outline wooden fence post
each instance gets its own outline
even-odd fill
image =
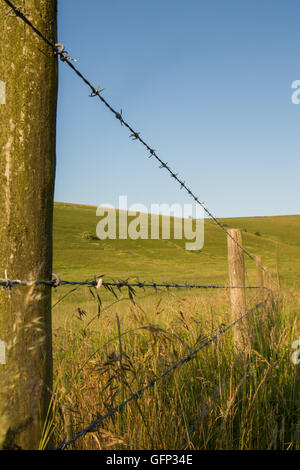
[[[256,263],[256,283],[257,287],[259,287],[257,294],[257,297],[259,301],[262,301],[264,298],[264,288],[263,290],[264,284],[264,272],[262,268],[262,260],[261,256],[257,256],[255,257]]]
[[[270,276],[270,275],[266,267],[264,265],[263,278],[263,283],[264,287],[268,288],[272,290],[272,287],[274,290],[274,286],[275,284]]]
[[[236,240],[242,247],[242,239],[241,230],[237,229],[229,229],[228,231],[230,236],[227,236],[228,246],[228,258],[229,278],[230,286],[237,287],[245,286],[245,271],[243,251],[235,242]],[[246,312],[246,307],[245,288],[230,288],[231,310],[231,322],[235,320]],[[235,348],[237,352],[241,350],[244,343],[245,327],[243,327],[243,319],[241,323],[237,323],[234,328],[234,340]]]
[[[50,47],[41,40],[21,19],[17,17],[4,1],[0,1],[0,79],[2,83],[0,90],[0,239],[0,278],[4,278],[6,270],[8,279],[33,280],[37,279],[50,280],[52,273],[52,232],[55,167],[57,87],[57,58]],[[41,439],[41,432],[49,406],[52,388],[51,288],[47,286],[0,288],[0,336],[1,344],[0,373],[0,449],[38,449]],[[56,27],[57,5],[56,0],[27,0],[16,5],[26,6],[25,13],[36,27],[46,35],[52,43],[56,43]]]

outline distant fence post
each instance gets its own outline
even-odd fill
[[[245,286],[245,271],[243,251],[235,242],[236,240],[241,247],[242,245],[242,239],[241,230],[237,229],[229,229],[227,238],[228,246],[228,265],[230,286],[235,287],[240,287]],[[245,288],[230,288],[231,312],[231,322],[235,320],[246,312],[246,307]],[[238,352],[242,348],[243,342],[243,329],[242,324],[238,323],[234,328],[234,340],[235,348]]]
[[[274,290],[277,286],[277,285],[273,280],[270,275],[266,267],[264,265],[263,278],[263,284],[267,289]]]
[[[255,257],[256,263],[256,284],[258,288],[257,297],[259,300],[259,301],[263,300],[264,296],[264,288],[263,290],[264,284],[264,272],[262,266],[262,260],[261,256],[257,256]]]

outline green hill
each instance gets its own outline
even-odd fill
[[[83,280],[97,275],[104,274],[109,277],[118,278],[138,277],[142,280],[169,281],[185,281],[201,283],[226,283],[228,278],[227,267],[227,245],[225,233],[211,220],[205,219],[204,247],[198,251],[185,251],[186,240],[150,240],[100,240],[96,238],[96,226],[100,219],[96,214],[96,207],[62,203],[55,203],[54,216],[54,271],[66,280]],[[298,287],[300,282],[300,239],[298,235],[300,230],[300,215],[222,219],[220,220],[227,227],[243,229],[243,245],[251,254],[262,256],[264,266],[277,276],[277,269],[282,286]],[[246,264],[248,281],[255,283],[255,263],[246,257]],[[171,234],[174,220],[171,218]]]

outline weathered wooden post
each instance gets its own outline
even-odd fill
[[[258,300],[261,301],[264,299],[264,288],[263,290],[264,284],[264,272],[262,268],[262,260],[261,256],[257,256],[255,257],[256,263],[256,284],[258,288],[257,297]]]
[[[264,287],[265,287],[272,290],[272,288],[274,289],[275,284],[270,275],[266,267],[264,265],[263,276],[263,283]]]
[[[242,239],[241,230],[237,229],[229,229],[228,232],[230,236],[227,236],[228,246],[228,258],[229,278],[230,286],[234,287],[230,289],[231,309],[231,322],[235,320],[246,312],[246,306],[245,289],[242,287],[245,286],[245,271],[243,251],[240,247],[242,244]],[[243,319],[241,322],[236,324],[234,328],[234,342],[236,351],[239,352],[242,348],[244,344],[243,336],[245,336],[246,329],[243,325]],[[234,241],[238,242],[239,246]]]
[[[51,279],[52,267],[52,225],[55,166],[57,88],[57,59],[50,48],[20,19],[12,11],[4,1],[0,0],[0,120],[1,124],[0,143],[0,241],[0,278],[4,278],[5,269],[9,279]],[[42,424],[48,407],[52,384],[51,307],[51,287],[31,287],[0,288],[0,331],[1,349],[0,372],[0,449],[36,449],[39,445]],[[25,14],[36,27],[55,43],[57,27],[56,23],[57,9],[56,0],[28,0],[16,3],[19,8],[26,4]]]

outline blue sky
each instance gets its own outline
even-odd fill
[[[124,117],[191,188],[217,217],[299,214],[300,136],[300,106],[292,103],[292,81],[300,79],[299,26],[300,4],[298,0],[187,0],[183,1],[173,0],[59,0],[58,5],[59,38],[73,58],[80,59],[76,65],[92,83],[106,89],[102,94],[112,106],[123,111]],[[149,207],[153,203],[188,203],[192,201],[153,159],[149,159],[142,145],[129,139],[129,134],[98,99],[89,97],[89,90],[65,64],[60,63],[59,90],[56,191],[55,201],[97,205],[108,203],[118,206],[118,195],[128,195],[128,204],[141,203]]]

